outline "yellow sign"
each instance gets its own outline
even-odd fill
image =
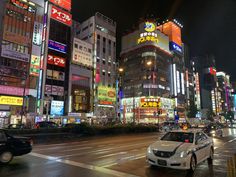
[[[23,98],[22,97],[18,97],[6,96],[0,96],[0,105],[11,105],[22,106],[23,104]]]
[[[137,43],[139,44],[142,43],[149,41],[158,43],[159,41],[157,37],[151,36],[144,36],[146,37],[141,37],[139,38]]]
[[[141,107],[149,107],[160,108],[161,106],[161,104],[160,99],[156,98],[141,98],[140,103]]]
[[[146,22],[144,26],[145,31],[150,32],[152,32],[156,30],[156,25],[154,23],[150,22]]]

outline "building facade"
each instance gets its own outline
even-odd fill
[[[93,116],[97,118],[102,120],[103,117],[105,121],[112,121],[116,116],[116,22],[109,18],[97,12],[96,14],[80,24],[78,29],[75,35],[80,39],[89,43],[93,45],[93,92],[94,90],[93,97]]]
[[[33,121],[35,115],[37,103],[36,101],[37,93],[37,84],[39,79],[40,55],[42,48],[42,28],[44,9],[44,3],[37,0],[24,1],[14,0],[2,0],[0,3],[2,9],[0,13],[0,54],[0,73],[1,77],[0,86],[0,125],[12,123],[24,123],[28,124]]]

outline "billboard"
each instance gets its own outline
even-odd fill
[[[62,7],[62,8],[67,10],[70,11],[71,9],[71,0],[50,0],[50,2],[58,6]]]
[[[45,85],[45,94],[51,95],[55,95],[62,96],[64,95],[64,87],[52,85]]]
[[[27,53],[23,53],[16,51],[12,48],[12,45],[2,42],[2,47],[1,56],[4,57],[13,59],[22,61],[27,62],[29,62],[30,55]]]
[[[178,45],[178,46],[182,46],[181,32],[181,28],[175,24],[176,23],[169,21],[171,22],[168,22],[158,27],[157,28],[165,34],[169,36],[170,41],[171,41]]]
[[[67,45],[57,42],[58,41],[49,40],[48,44],[48,48],[52,50],[59,51],[57,52],[65,53],[66,55],[67,49]]]
[[[50,114],[53,115],[62,116],[64,113],[64,101],[58,101],[52,100],[51,103],[51,110]]]
[[[74,38],[73,48],[72,63],[77,64],[81,64],[91,67],[93,66],[92,58],[93,60],[92,49],[92,44],[86,42],[76,38]]]
[[[60,22],[66,25],[71,26],[72,24],[72,15],[69,13],[65,11],[61,10],[61,9],[54,6],[52,6],[51,13],[51,18]]]
[[[140,101],[140,107],[145,108],[147,107],[160,108],[161,104],[160,98],[141,98]]]
[[[22,106],[23,104],[23,98],[21,97],[5,96],[0,96],[0,105],[9,105]]]
[[[48,54],[47,63],[50,64],[62,67],[65,67],[66,59],[64,58],[53,55]]]
[[[64,81],[65,79],[65,73],[60,71],[51,70],[47,69],[47,79],[51,79],[55,80]]]
[[[115,104],[116,100],[116,89],[114,88],[102,86],[98,86],[98,98],[99,104],[106,105],[110,105]]]
[[[176,51],[182,53],[183,52],[182,47],[172,41],[170,41],[169,46],[170,50],[172,51]]]
[[[25,36],[23,36],[19,34],[4,30],[3,37],[4,40],[19,44],[20,45],[29,46],[30,44],[30,38]]]
[[[17,87],[13,87],[9,86],[0,85],[0,94],[13,95],[19,96],[23,96],[24,90],[24,88]],[[29,95],[29,89],[25,89],[25,95]]]
[[[39,76],[40,64],[40,57],[39,56],[31,55],[31,59],[30,70],[30,75],[35,76]]]
[[[43,24],[42,24],[38,22],[34,22],[33,34],[32,41],[34,45],[36,45],[40,46],[42,43],[42,38]]]

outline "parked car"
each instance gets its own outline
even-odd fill
[[[1,130],[0,128],[0,163],[2,164],[6,164],[10,162],[13,158],[15,156],[20,156],[31,152],[32,148],[32,142],[31,138],[24,137],[20,137],[10,136],[5,130]]]
[[[214,150],[213,140],[200,130],[194,129],[196,130],[184,130],[186,131],[178,130],[169,132],[164,135],[160,140],[155,142],[148,147],[147,152],[147,162],[152,166],[158,166],[171,168],[176,169],[188,170],[193,172],[198,164],[208,159],[208,163],[212,163],[213,156]]]
[[[23,124],[9,124],[7,128],[10,129],[24,129],[25,127],[25,125]]]
[[[44,128],[58,128],[59,127],[58,124],[54,123],[56,122],[46,121],[41,121],[43,122],[38,122],[35,124],[35,128],[37,129]]]

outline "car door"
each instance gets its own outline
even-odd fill
[[[201,136],[202,142],[204,145],[204,151],[205,155],[204,157],[206,160],[207,156],[208,158],[209,156],[211,145],[212,144],[211,141],[208,137],[209,136],[207,136],[203,133],[201,133]]]
[[[205,149],[204,140],[202,139],[203,137],[202,138],[202,133],[198,132],[196,133],[195,144],[195,153],[197,157],[197,162],[198,162],[202,161],[205,157]]]
[[[7,147],[7,139],[6,135],[4,131],[0,130],[0,153],[2,153]]]

